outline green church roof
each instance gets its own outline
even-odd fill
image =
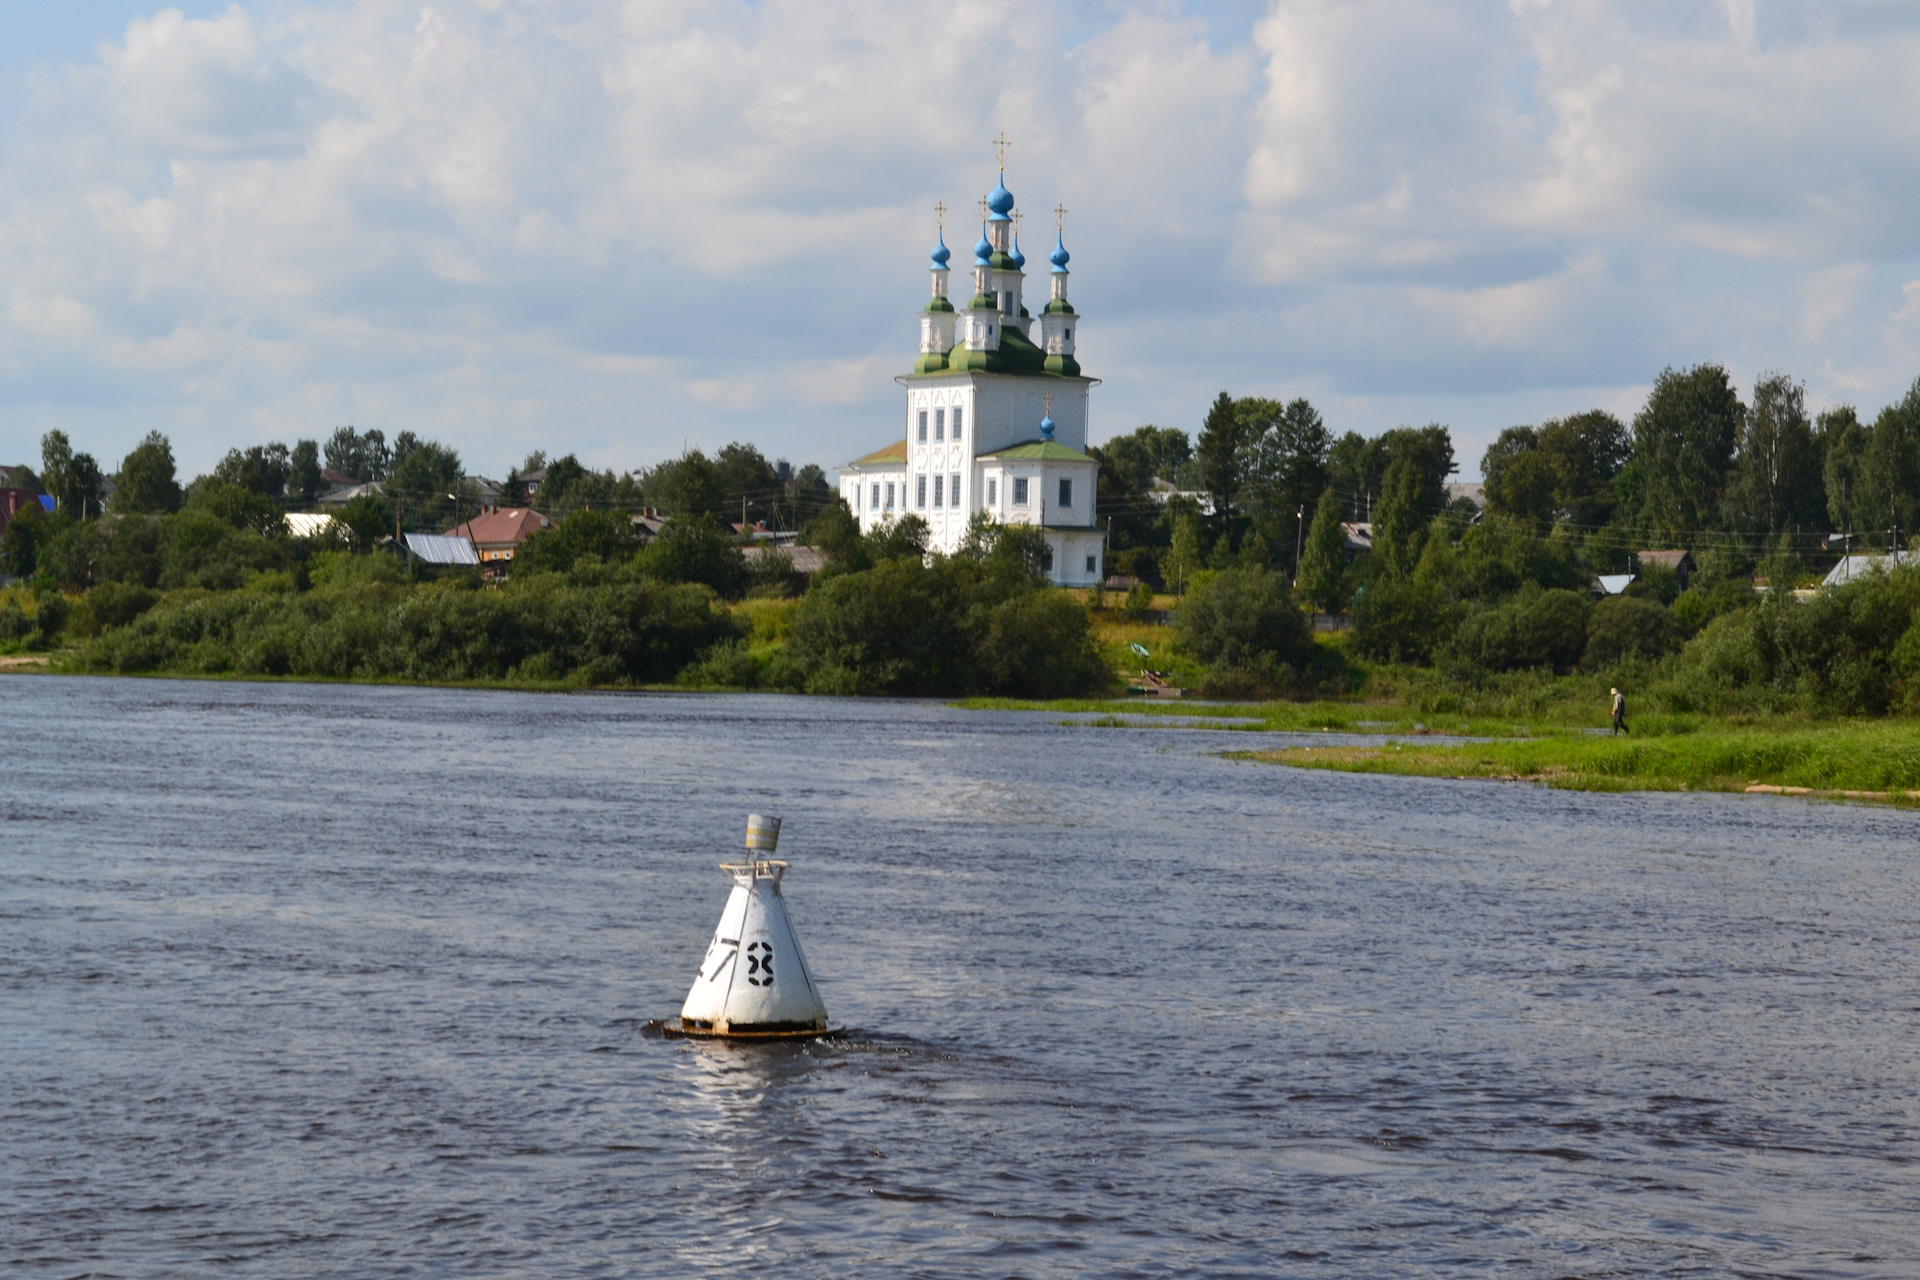
[[[1055,440],[1037,439],[979,456],[983,459],[1028,460],[1095,463],[1094,459]]]

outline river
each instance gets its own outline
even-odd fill
[[[1064,725],[1046,714],[963,712],[936,703],[741,696],[632,696],[4,676],[12,734],[0,787],[0,1272],[13,1276],[1720,1276],[1920,1275],[1920,982],[1915,813],[1760,796],[1562,793],[1520,785],[1306,772],[1221,758],[1281,735]],[[781,815],[789,908],[840,1036],[805,1047],[730,1047],[660,1039],[647,1023],[677,1012],[728,891],[715,863],[737,851],[749,810]]]

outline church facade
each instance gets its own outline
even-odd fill
[[[1000,523],[1039,525],[1052,552],[1051,576],[1061,585],[1096,585],[1104,578],[1104,536],[1096,521],[1097,461],[1086,454],[1090,389],[1096,380],[1083,375],[1075,356],[1076,314],[1067,297],[1069,255],[1061,232],[1050,255],[1050,296],[1035,321],[1024,301],[1025,262],[1013,230],[1014,199],[1002,177],[986,201],[987,216],[966,277],[973,291],[963,307],[949,297],[950,253],[941,234],[931,256],[931,295],[920,314],[920,352],[912,371],[896,379],[906,390],[902,438],[840,469],[840,492],[855,513],[863,532],[910,513],[928,521],[931,549],[951,554],[963,542],[970,520],[983,511]]]

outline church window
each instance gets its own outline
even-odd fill
[[[1058,502],[1061,507],[1069,507],[1073,506],[1072,497],[1072,480],[1068,478],[1060,478],[1058,488]]]
[[[937,509],[943,506],[943,476],[936,474],[933,478],[933,507]]]
[[[1013,312],[1013,296],[1011,291],[1003,291],[1002,296],[1002,311],[1010,316]]]
[[[916,477],[916,504],[918,508],[925,509],[927,505],[927,477],[923,474]]]
[[[960,476],[957,472],[950,476],[949,490],[952,507],[957,508],[961,507],[961,493]]]
[[[1091,574],[1096,573],[1096,556],[1092,555],[1088,555],[1085,562],[1086,566],[1086,573]]]
[[[1013,479],[1013,503],[1017,506],[1025,506],[1028,502],[1028,479],[1023,477]]]
[[[964,408],[956,405],[953,410],[952,421],[952,439],[956,442],[961,440]]]
[[[944,441],[946,412],[944,408],[935,410],[934,429],[934,441]]]
[[[871,498],[870,505],[871,509],[876,510],[880,509],[881,495],[881,485],[877,482],[871,485]]]
[[[895,486],[891,481],[885,485],[885,510],[890,511],[894,509],[895,499]]]
[[[1069,341],[1072,339],[1073,333],[1072,329],[1069,327],[1064,330],[1064,338]]]
[[[918,442],[924,443],[927,441],[928,419],[927,411],[923,409],[918,412],[918,432],[917,436]]]
[[[996,504],[996,495],[997,483],[996,479],[989,478],[986,483],[986,505],[990,508]]]

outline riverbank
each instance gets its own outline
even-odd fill
[[[1440,744],[1394,740],[1371,746],[1317,745],[1233,753],[1235,758],[1299,768],[1443,778],[1530,782],[1554,788],[1613,792],[1638,790],[1748,792],[1875,800],[1911,805],[1920,799],[1920,724],[1897,721],[1848,721],[1795,727],[1750,726],[1701,728],[1685,733],[1615,737],[1563,735],[1519,740]]]

